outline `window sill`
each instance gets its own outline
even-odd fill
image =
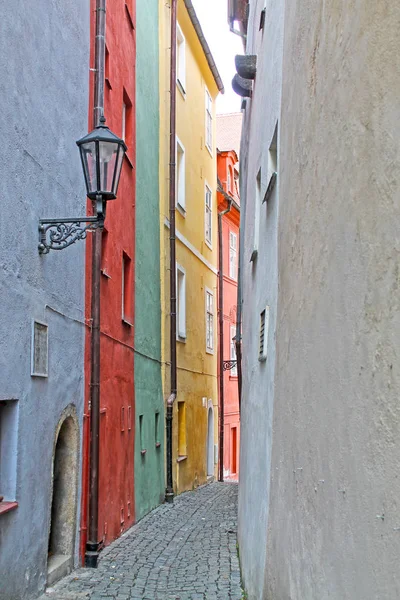
[[[122,318],[122,320],[123,324],[129,327],[133,327],[133,323],[128,320],[124,318]]]
[[[107,279],[111,279],[111,277],[107,272],[105,269],[101,269],[101,275]]]
[[[184,461],[189,457],[186,455],[180,455],[176,460],[177,463],[179,463]]]
[[[186,336],[182,336],[178,335],[176,339],[178,343],[179,342],[182,343],[186,343]]]
[[[161,447],[161,442],[156,442],[155,446],[157,450],[158,449]]]
[[[18,502],[13,501],[15,502],[2,501],[1,503],[0,501],[0,515],[11,511],[17,508],[18,508]]]
[[[214,355],[214,350],[212,349],[208,349],[207,347],[206,352],[206,353],[210,355]]]
[[[213,158],[213,153],[211,148],[206,144],[205,145],[207,150],[212,158]]]
[[[105,82],[109,90],[112,90],[112,86],[109,78],[107,76],[105,79]]]
[[[236,375],[230,375],[229,378],[231,380],[237,381],[238,380],[238,376]]]
[[[186,211],[184,207],[183,207],[178,203],[177,202],[176,207],[177,211],[185,218],[186,218]]]
[[[180,81],[181,80],[177,79],[176,83],[179,90],[184,100],[186,100],[186,92],[184,87]]]
[[[142,451],[141,449],[141,455],[144,456],[145,456],[146,452],[147,454],[147,449],[143,449]]]
[[[212,245],[207,239],[205,239],[205,243],[208,248],[212,251],[213,250]]]

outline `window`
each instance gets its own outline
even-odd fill
[[[38,321],[33,321],[31,349],[31,376],[38,377],[48,377],[48,325]]]
[[[110,80],[110,67],[109,52],[107,46],[105,48],[105,82],[110,90],[112,89],[111,83]]]
[[[205,191],[205,240],[210,247],[212,243],[212,193],[209,187],[206,184]]]
[[[213,294],[210,290],[206,289],[206,351],[209,353],[213,353],[214,349],[214,298]]]
[[[178,457],[182,458],[187,456],[186,425],[186,406],[184,401],[179,401],[178,404]]]
[[[231,470],[231,474],[237,474],[237,427],[232,427],[231,430],[231,441],[232,455]]]
[[[186,340],[186,274],[184,268],[179,265],[177,265],[177,309],[177,339],[182,340]]]
[[[206,145],[211,154],[212,153],[213,139],[213,131],[212,133],[213,122],[212,109],[213,111],[212,103],[212,99],[207,89],[205,93],[206,115]]]
[[[144,441],[143,422],[143,415],[139,415],[139,438],[140,442],[141,454],[143,457],[146,453],[146,450],[144,446]]]
[[[232,182],[231,167],[228,168],[227,177],[227,191],[230,192],[231,190]]]
[[[128,148],[127,152],[129,153],[133,146],[133,120],[132,103],[126,91],[124,89],[123,93],[122,114],[122,130],[121,137],[125,142]]]
[[[269,202],[273,196],[273,193],[276,185],[277,177],[277,126],[276,124],[274,135],[269,149],[268,158],[268,183],[266,192],[264,198],[263,202],[267,202],[267,208]]]
[[[122,262],[122,297],[121,301],[122,307],[122,318],[123,322],[129,325],[133,325],[133,283],[132,262],[129,256],[123,251]]]
[[[18,427],[18,412],[19,408],[17,399],[0,401],[0,514],[13,507],[8,503],[13,503],[15,507],[16,493],[17,459]]]
[[[126,110],[127,108],[125,103],[123,103],[122,108],[122,130],[121,137],[125,142],[126,136]]]
[[[185,151],[184,147],[177,137],[176,148],[176,205],[185,211]]]
[[[101,274],[108,278],[110,277],[108,271],[108,260],[107,262],[108,254],[108,243],[109,235],[108,231],[104,226],[102,233],[102,237],[101,260]]]
[[[183,93],[185,92],[186,82],[186,56],[185,39],[178,23],[177,25],[177,54],[176,58],[177,64],[177,81],[178,85]]]
[[[235,341],[236,331],[236,327],[234,326],[230,326],[230,359],[231,361],[235,361],[237,360],[236,355],[236,348]],[[232,377],[237,377],[237,363],[231,370],[230,372]]]
[[[236,281],[237,279],[237,234],[231,231],[229,233],[229,277]]]
[[[268,333],[269,327],[269,305],[260,313],[260,323],[259,346],[259,360],[264,362],[267,358]]]
[[[159,412],[155,412],[155,444],[156,448],[160,448],[161,447],[160,434],[160,414]]]
[[[259,239],[260,220],[261,204],[261,168],[257,174],[256,183],[255,195],[254,212],[254,227],[253,248],[253,252],[251,258],[252,262],[256,258],[258,253]]]
[[[126,0],[125,3],[126,12],[131,28],[134,29],[134,23],[133,18],[134,14],[133,5],[133,0]]]

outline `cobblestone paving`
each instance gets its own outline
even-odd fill
[[[239,567],[236,545],[237,485],[233,483],[214,483],[177,497],[172,505],[165,504],[157,508],[101,553],[98,569],[79,569],[48,590],[41,600],[79,600],[83,599],[98,600],[238,600],[242,598]]]

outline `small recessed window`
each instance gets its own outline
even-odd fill
[[[37,377],[48,377],[48,325],[39,321],[33,321],[32,334],[31,365],[31,375]]]
[[[125,0],[125,4],[126,12],[128,19],[130,25],[133,30],[134,28],[134,0]]]
[[[213,149],[213,102],[210,94],[206,88],[205,97],[205,117],[206,121],[205,125],[206,133],[206,146],[212,155]]]
[[[210,247],[212,243],[212,191],[206,184],[205,189],[205,240]]]
[[[177,264],[177,291],[176,295],[177,305],[176,309],[177,317],[177,339],[183,341],[186,339],[186,274],[185,269],[181,266]]]
[[[187,454],[186,426],[186,405],[184,401],[179,401],[178,404],[178,457],[185,457]]]
[[[125,142],[127,146],[127,154],[131,151],[133,147],[133,109],[131,100],[125,89],[123,92],[122,112],[122,116],[121,137]]]
[[[267,358],[268,333],[269,329],[269,305],[260,313],[260,320],[259,343],[259,360],[264,362]]]
[[[214,296],[211,290],[206,289],[206,353],[214,353]]]
[[[111,90],[112,88],[110,78],[110,61],[109,52],[107,46],[105,48],[105,80],[107,87]]]
[[[160,414],[157,410],[157,412],[155,412],[155,444],[156,448],[160,448],[161,446],[160,427]]]
[[[146,449],[144,443],[144,439],[143,420],[143,415],[139,415],[139,437],[140,443],[141,455],[143,456],[145,455],[147,450]]]
[[[122,315],[122,319],[126,324],[131,325],[133,324],[133,268],[131,258],[123,251],[122,260],[122,288],[121,292]]]
[[[177,206],[184,210],[186,205],[185,198],[185,176],[186,172],[185,161],[185,149],[183,145],[177,137],[176,144],[176,202]]]
[[[0,514],[5,503],[12,503],[16,501],[17,463],[18,425],[18,418],[19,404],[17,400],[4,400],[0,401]]]
[[[236,354],[236,347],[235,343],[236,337],[236,327],[234,326],[230,326],[230,360],[233,361],[237,361]],[[231,376],[236,377],[237,375],[237,362],[233,368],[232,368],[230,372]]]
[[[237,279],[237,233],[230,231],[229,234],[229,277],[236,281]]]
[[[178,23],[177,26],[177,46],[176,59],[177,65],[176,64],[177,77],[177,82],[182,92],[185,93],[186,83],[186,47],[185,38]]]

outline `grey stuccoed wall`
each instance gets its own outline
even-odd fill
[[[282,80],[280,87],[275,42],[255,45],[262,2],[251,2],[248,54],[257,51],[258,65],[254,95],[246,111],[241,168],[245,196],[244,291],[244,368],[239,505],[239,545],[243,577],[249,600],[393,600],[400,597],[399,557],[400,553],[400,434],[399,373],[400,315],[399,311],[400,123],[399,119],[400,73],[398,66],[400,9],[397,3],[294,0],[285,4]],[[261,238],[258,261],[252,276],[248,261],[251,248],[255,176],[277,112],[280,116],[279,138],[278,209]],[[271,313],[267,364],[261,368],[256,361],[260,304],[266,295]],[[267,1],[266,33],[282,32],[282,15],[274,3]],[[281,104],[276,110],[270,100],[281,86]],[[268,238],[268,227],[274,229],[274,235]]]
[[[277,288],[277,223],[280,198],[277,187],[268,204],[261,204],[259,215],[259,233],[258,256],[254,262],[249,262],[254,247],[257,174],[261,171],[261,200],[263,199],[269,182],[269,149],[274,136],[275,129],[279,127],[281,92],[284,4],[279,2],[267,2],[268,10],[264,31],[259,29],[261,11],[264,7],[264,0],[251,3],[246,54],[257,54],[257,73],[252,99],[247,101],[244,117],[240,164],[241,180],[241,269],[243,276],[243,373],[241,413],[241,431],[238,536],[241,566],[244,585],[249,598],[259,600],[262,596],[266,556],[270,474],[274,393],[275,342]],[[268,357],[266,362],[259,362],[259,345],[260,313],[268,305],[270,310],[270,319],[267,349]]]
[[[0,241],[0,399],[16,398],[19,406],[16,476],[18,509],[0,516],[0,600],[22,600],[35,597],[44,590],[47,573],[47,555],[51,502],[52,457],[57,425],[67,405],[75,405],[79,424],[79,483],[80,476],[83,406],[84,324],[84,241],[64,250],[40,257],[37,250],[39,217],[78,216],[86,212],[84,182],[75,141],[87,132],[88,121],[89,39],[89,3],[84,0],[30,1],[1,2],[0,15],[0,117],[1,147],[0,170],[1,192]],[[31,378],[31,331],[33,318],[46,322],[49,328],[49,378]],[[75,563],[78,559],[79,520],[80,512],[78,499],[75,542]]]
[[[375,2],[350,2],[294,0],[286,6],[281,129],[281,166],[278,250],[279,284],[273,439],[273,460],[266,578],[266,598],[353,600],[393,600],[400,597],[399,559],[400,555],[400,402],[399,354],[400,350],[399,275],[400,241],[400,122],[399,118],[400,72],[399,4],[379,0]]]

